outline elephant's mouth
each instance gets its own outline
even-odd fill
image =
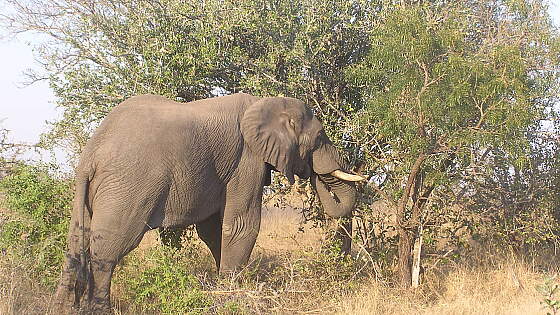
[[[303,160],[295,167],[295,174],[302,179],[307,179],[313,174],[319,175],[319,179],[325,176],[331,176],[338,179],[342,181],[351,182],[356,182],[366,180],[368,179],[363,176],[346,172],[339,168],[333,170],[329,172],[321,173],[314,171],[310,164]]]
[[[309,164],[302,161],[303,162],[298,165],[297,165],[295,169],[295,173],[299,178],[303,179],[307,179],[311,176],[312,172],[312,169]]]
[[[363,176],[356,174],[349,173],[339,168],[327,173],[322,173],[312,172],[315,174],[321,179],[329,177],[329,178],[333,178],[337,179],[341,181],[350,182],[356,182],[360,181],[367,180],[367,178]],[[311,175],[311,168],[309,168],[308,172],[310,173],[304,178],[308,178]]]

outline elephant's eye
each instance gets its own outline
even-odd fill
[[[315,150],[316,148],[317,150],[320,144],[319,137],[317,137],[316,136],[315,141],[313,148]]]
[[[317,134],[315,138],[313,149],[317,149],[321,144],[323,141],[324,137],[326,137],[326,135],[323,130],[320,130]]]

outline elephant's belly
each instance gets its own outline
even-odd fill
[[[163,209],[157,209],[152,216],[151,221],[154,227],[172,228],[177,227],[185,227],[203,221],[213,214],[222,210],[225,204],[225,196],[224,189],[216,184],[203,183],[199,180],[181,185],[177,184],[171,186]]]

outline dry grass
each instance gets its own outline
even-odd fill
[[[320,249],[323,239],[322,231],[309,225],[302,225],[301,216],[296,212],[288,209],[264,208],[261,230],[247,275],[243,275],[234,281],[216,280],[214,267],[208,253],[203,254],[195,263],[199,265],[197,276],[204,290],[215,304],[224,305],[234,303],[251,313],[270,314],[421,314],[547,314],[540,303],[545,298],[535,289],[544,283],[545,275],[558,274],[558,270],[550,266],[544,268],[518,258],[482,253],[462,262],[427,270],[423,275],[422,286],[413,290],[401,290],[368,276],[340,280],[333,277],[336,273],[328,263],[323,262]],[[52,291],[36,284],[25,266],[28,262],[19,262],[0,252],[0,314],[48,314],[57,312],[50,310]],[[126,287],[114,282],[113,291],[116,314],[133,314],[144,313],[124,299]],[[134,253],[134,259],[144,259],[143,255],[158,242],[156,233],[149,233]],[[218,308],[211,308],[212,313],[219,312]],[[135,277],[134,273],[123,276]],[[304,268],[318,268],[308,271]],[[123,269],[128,273],[134,271]],[[304,232],[299,231],[304,226]]]
[[[4,315],[35,314],[54,314],[57,312],[52,309],[52,292],[39,284],[30,277],[26,263],[15,260],[8,254],[0,254],[0,314]]]
[[[274,207],[264,207],[262,215],[261,228],[256,245],[257,250],[269,252],[280,252],[291,253],[305,249],[316,248],[320,245],[323,240],[324,234],[320,228],[314,226],[310,223],[304,223],[302,215],[295,210],[290,208],[283,209]]]
[[[540,303],[543,299],[542,294],[536,288],[544,283],[544,274],[537,271],[529,265],[518,260],[511,260],[505,259],[493,269],[483,265],[473,268],[458,266],[446,274],[428,274],[422,286],[413,290],[398,290],[374,281],[368,284],[359,292],[340,304],[339,314],[489,314],[547,314]]]

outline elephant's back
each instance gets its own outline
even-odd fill
[[[91,139],[92,146],[98,148],[103,147],[117,151],[134,151],[141,147],[148,149],[150,145],[152,146],[170,141],[173,137],[173,133],[180,129],[188,129],[194,132],[197,127],[196,117],[189,113],[186,104],[173,101],[161,96],[153,95],[141,95],[129,98],[114,108],[105,118],[95,132]]]
[[[206,129],[210,132],[220,132],[212,129],[217,126],[223,126],[231,129],[238,125],[243,116],[245,109],[259,98],[243,93],[233,95],[211,98],[184,103],[177,102],[158,95],[142,95],[131,97],[115,107],[106,117],[96,132],[101,137],[105,138],[113,134],[134,136],[140,133],[148,137],[153,136],[159,137],[167,131],[175,131],[181,129],[187,132],[197,132]]]
[[[243,116],[245,109],[258,98],[247,94],[237,94],[200,100],[187,103],[179,103],[157,95],[143,95],[133,97],[116,106],[101,124],[95,134],[94,146],[106,146],[115,151],[135,152],[140,145],[147,150],[155,149],[164,150],[168,147],[173,147],[179,144],[192,150],[223,150],[223,142],[230,137],[240,139],[239,123]],[[226,145],[239,145],[231,140]],[[207,149],[206,145],[218,147]]]

